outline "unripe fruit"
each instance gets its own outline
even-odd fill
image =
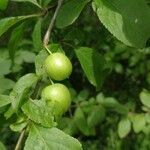
[[[57,114],[64,114],[62,113],[66,112],[70,105],[71,101],[71,97],[70,93],[68,89],[65,85],[57,83],[55,84],[53,84],[44,88],[42,92],[42,99],[46,100],[48,104],[54,107],[55,110],[56,108]]]
[[[51,78],[55,80],[60,81],[65,79],[69,77],[72,71],[72,65],[70,61],[67,56],[66,56],[62,53],[56,52],[58,53],[54,53],[48,56],[45,61],[45,68],[47,73],[50,77]]]

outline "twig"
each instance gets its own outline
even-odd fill
[[[24,129],[22,130],[16,145],[15,150],[20,150],[21,149],[21,145],[25,134],[25,130],[27,129]]]
[[[58,0],[58,4],[55,11],[50,23],[45,35],[44,38],[43,43],[45,48],[46,46],[47,48],[47,44],[48,45],[52,30],[57,16],[60,8],[64,0]]]

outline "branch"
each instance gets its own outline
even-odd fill
[[[27,129],[24,129],[22,130],[17,143],[15,149],[16,150],[20,150],[21,149],[21,145],[25,134],[25,130]]]
[[[47,44],[48,45],[52,30],[57,16],[60,8],[63,2],[63,0],[58,0],[58,4],[55,11],[50,23],[45,35],[44,38],[43,43],[45,48],[46,46],[47,48]]]

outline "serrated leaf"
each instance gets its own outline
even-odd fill
[[[11,103],[10,97],[7,95],[1,95],[0,93],[0,107],[6,106],[7,105]]]
[[[143,130],[146,124],[146,121],[145,114],[136,114],[135,115],[134,114],[132,119],[133,127],[135,133],[138,133]]]
[[[43,46],[42,45],[41,31],[41,27],[42,19],[40,18],[37,22],[35,26],[32,34],[33,44],[36,51],[41,51]]]
[[[128,46],[139,47],[141,48],[145,46],[146,42],[150,36],[150,10],[148,6],[145,1],[146,0],[112,0],[94,0],[94,9],[96,12],[100,20],[111,33],[119,40],[120,40]]]
[[[30,92],[31,92],[30,90],[37,82],[38,81],[38,77],[33,73],[28,73],[30,74],[27,74],[23,76],[18,80],[13,89],[11,93],[10,92],[10,96],[12,103],[12,108],[15,109],[13,110],[17,112],[20,106],[22,105],[23,101],[27,100]]]
[[[45,101],[41,100],[28,100],[22,107],[22,109],[24,113],[25,114],[29,117],[28,118],[37,123],[42,125],[46,127],[50,127],[54,126],[54,117],[52,113],[52,109],[48,106],[46,105]]]
[[[99,105],[98,106],[94,106],[93,105],[92,110],[87,119],[88,126],[91,127],[95,127],[96,125],[102,121],[103,121],[103,120],[105,117],[105,108],[103,106]]]
[[[118,128],[118,133],[120,138],[123,138],[127,136],[131,129],[131,123],[129,119],[127,118],[123,118],[119,121]]]
[[[81,12],[85,6],[89,1],[90,0],[71,0],[67,2],[61,7],[61,8],[58,14],[56,21],[56,25],[58,28],[62,28],[67,26],[73,23],[79,16]]]
[[[0,78],[0,93],[3,93],[8,90],[12,89],[15,83],[13,80],[6,78]]]
[[[100,54],[94,50],[90,48],[86,47],[81,47],[77,49],[75,49],[75,51],[77,56],[80,62],[81,66],[85,73],[90,83],[97,87],[99,89],[101,87],[103,80],[102,81],[103,76],[104,62],[105,62],[104,59],[101,54]]]
[[[24,25],[26,24],[23,23],[18,26],[12,31],[10,39],[8,44],[9,54],[10,57],[12,61],[13,60],[15,55],[15,51],[17,50],[18,46],[20,43],[20,42],[22,39],[23,34],[24,30]]]
[[[7,0],[0,0],[0,10],[5,10],[7,7],[9,1]]]
[[[29,18],[37,16],[35,15],[29,15],[27,16],[22,16],[12,17],[4,18],[0,20],[0,36],[4,33],[11,27],[15,24],[23,20]]]
[[[40,8],[42,7],[38,4],[37,0],[13,0],[11,1],[18,2],[29,2]]]
[[[144,105],[150,108],[150,92],[149,92],[145,90],[141,92],[140,95],[140,99],[143,105]]]
[[[65,150],[82,150],[82,147],[78,140],[68,135],[60,130],[56,128],[46,128],[36,125],[32,125],[32,127],[30,129],[29,135],[26,141],[24,150],[31,150],[29,149],[36,150],[60,150],[58,149]]]

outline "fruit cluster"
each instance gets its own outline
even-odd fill
[[[53,106],[56,110],[56,115],[60,115],[67,111],[68,107],[69,108],[71,101],[71,95],[69,89],[64,85],[59,83],[55,83],[48,86],[43,89],[41,97],[46,101],[48,105]],[[61,81],[68,78],[70,75],[72,71],[72,64],[66,55],[62,53],[58,52],[57,52],[49,55],[46,59],[44,65],[46,71],[49,77],[53,80],[57,81]]]

